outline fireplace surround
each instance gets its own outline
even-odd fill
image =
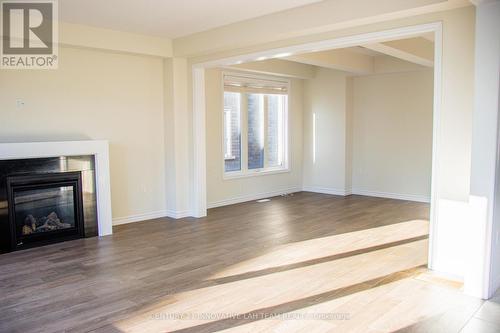
[[[4,160],[0,161],[0,237],[1,251],[6,252],[78,238],[97,236],[97,212],[95,183],[94,160],[93,156],[63,156],[48,158],[32,159]]]
[[[55,242],[83,237],[104,236],[112,233],[111,201],[110,192],[108,143],[104,141],[68,141],[64,142],[6,143],[0,143],[0,252],[8,252]]]

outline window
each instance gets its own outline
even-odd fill
[[[241,141],[240,118],[240,94],[231,92],[224,92],[224,149],[225,171],[236,171],[241,170]]]
[[[273,172],[287,170],[287,114],[288,82],[284,81],[253,76],[243,76],[224,74],[224,108],[223,112],[224,162],[225,176],[244,176],[259,173]]]

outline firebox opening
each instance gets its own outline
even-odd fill
[[[59,173],[50,173],[12,176],[7,178],[7,184],[9,207],[9,219],[11,230],[11,245],[17,249],[83,237],[82,185],[80,172],[61,172]]]

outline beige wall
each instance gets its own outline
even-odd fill
[[[222,71],[218,69],[211,69],[206,71],[205,79],[206,85],[206,108],[207,168],[207,201],[209,206],[219,205],[249,199],[268,194],[276,195],[281,192],[296,191],[301,188],[302,174],[302,80],[291,79],[291,89],[289,97],[289,127],[290,149],[290,172],[268,175],[263,175],[245,178],[229,179],[223,179],[223,154],[222,137],[223,133],[222,126],[223,95],[222,90]]]
[[[316,78],[304,81],[304,134],[303,185],[306,190],[323,192],[335,194],[344,194],[348,180],[347,176],[346,153],[347,138],[346,125],[347,118],[346,107],[347,81],[344,73],[330,69],[318,68]]]
[[[163,108],[163,61],[159,58],[61,47],[59,57],[60,61],[58,70],[4,70],[0,71],[0,142],[55,141],[89,139],[101,139],[110,141],[110,156],[113,218],[119,218],[165,210],[165,170]],[[16,108],[16,99],[22,99],[25,103],[24,108]]]
[[[315,79],[304,80],[304,106],[303,190],[343,195],[353,193],[377,196],[391,196],[426,201],[430,199],[432,156],[433,75],[432,70],[354,77],[348,77],[342,72],[319,67]]]
[[[353,159],[352,188],[354,193],[374,193],[404,195],[422,200],[430,200],[432,153],[433,70],[358,77],[353,79],[353,110],[352,121]]]

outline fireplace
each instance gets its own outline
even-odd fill
[[[16,249],[24,248],[72,239],[84,237],[84,227],[81,172],[61,172],[57,173],[46,173],[10,176],[6,180],[9,212],[9,221],[11,233],[11,244]]]
[[[99,219],[97,187],[96,160],[95,155],[80,155],[76,156],[59,156],[38,158],[16,159],[0,159],[0,253],[14,251],[78,238],[98,236],[99,230]],[[107,222],[104,217],[101,221]]]

